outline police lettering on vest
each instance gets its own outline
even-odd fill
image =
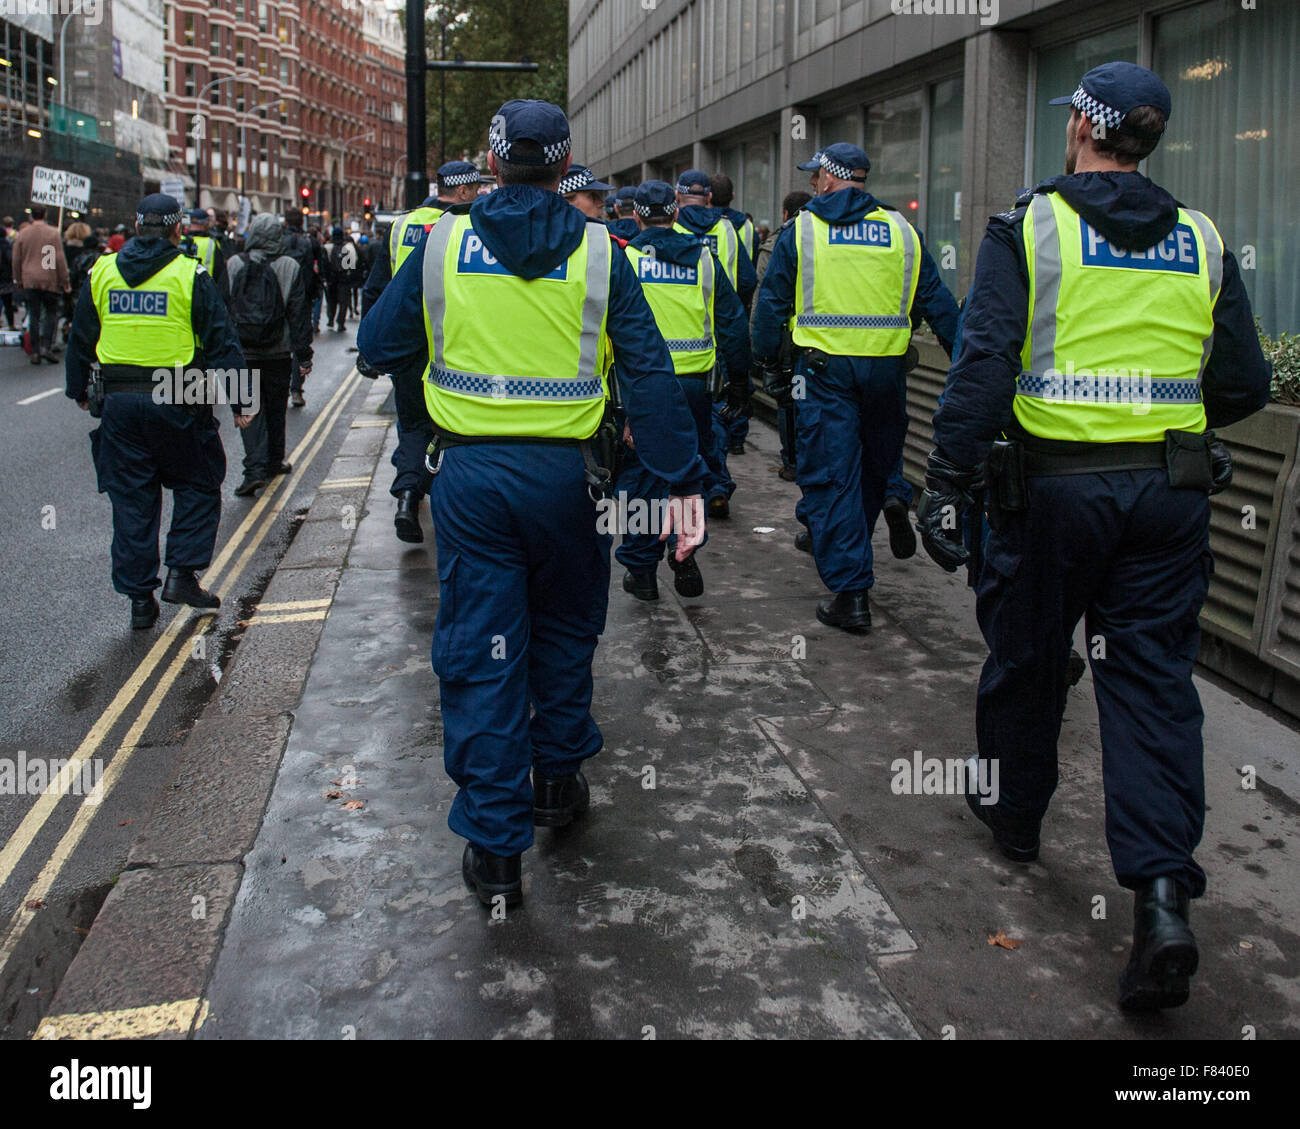
[[[121,290],[109,290],[109,314],[136,315],[166,317],[168,312],[168,293],[163,291]]]
[[[629,246],[625,253],[634,267],[648,305],[673,360],[675,373],[680,376],[704,376],[711,372],[716,360],[716,344],[714,332],[715,281],[714,258],[705,244],[700,246],[697,266],[665,262],[654,255],[653,250]]]
[[[887,222],[862,220],[858,223],[849,225],[830,225],[829,243],[871,247],[890,248],[892,244],[891,228]]]
[[[1223,242],[1210,220],[1199,212],[1181,208],[1174,229],[1155,246],[1141,250],[1116,247],[1082,218],[1058,192],[1035,194],[1023,219],[1030,300],[1030,318],[1013,405],[1017,422],[1027,433],[1049,439],[1092,442],[1160,442],[1166,430],[1202,432],[1207,424],[1199,386],[1214,337],[1213,309],[1223,278]]]
[[[457,271],[458,274],[480,274],[511,275],[509,271],[487,250],[479,236],[470,229],[462,235]],[[567,261],[561,263],[550,272],[540,277],[546,279],[567,279]]]
[[[695,286],[698,281],[698,268],[665,262],[649,255],[640,256],[637,264],[639,281],[648,282]]]

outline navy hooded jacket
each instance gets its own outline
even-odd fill
[[[957,465],[973,467],[983,462],[992,442],[1012,425],[1014,397],[1028,321],[1029,281],[1023,235],[1023,221],[1032,193],[1018,199],[1013,209],[990,218],[963,313],[962,340],[934,421],[936,444],[942,454]],[[1268,403],[1271,368],[1262,353],[1249,302],[1234,256],[1225,249],[1222,287],[1214,309],[1214,339],[1201,386],[1208,428],[1224,427],[1253,413]],[[1033,193],[1056,191],[1112,245],[1128,250],[1144,250],[1162,241],[1176,225],[1178,202],[1165,190],[1137,172],[1104,171],[1058,176],[1040,184]]]
[[[373,262],[361,295],[361,310],[363,317],[375,303],[392,278],[391,260],[389,251],[391,228],[382,240],[377,240],[380,249],[375,253]],[[453,203],[441,201],[435,195],[431,195],[423,202],[422,207],[439,207],[454,214],[466,214],[470,209],[471,203]],[[393,222],[400,222],[400,217]]]
[[[792,223],[782,229],[774,248],[757,298],[753,319],[753,349],[756,357],[768,361],[779,353],[782,330],[793,312],[798,265],[797,224]],[[958,308],[955,300],[942,280],[921,236],[918,283],[912,309],[914,326],[921,317],[929,323],[945,352],[951,354],[958,327]],[[869,193],[854,186],[816,197],[806,205],[806,209],[833,226],[855,224],[882,204]],[[902,357],[876,357],[855,359],[902,369]]]
[[[635,218],[625,217],[606,222],[608,229],[616,236],[629,242],[638,236],[640,229]]]
[[[725,208],[696,205],[688,205],[681,208],[676,217],[676,223],[700,236],[707,234],[719,221],[727,218]],[[757,277],[752,258],[741,243],[737,232],[737,278],[735,287],[742,303],[747,307],[757,287]]]
[[[729,373],[748,373],[751,363],[747,320],[744,309],[717,257],[713,255],[715,276],[714,331],[719,352]],[[662,227],[649,227],[632,240],[629,246],[641,250],[652,247],[657,258],[676,265],[693,267],[697,264],[702,243],[697,237]]]
[[[246,366],[239,340],[228,317],[226,306],[211,275],[200,264],[195,276],[190,320],[198,343],[191,367],[197,369],[220,369],[243,370]],[[100,336],[101,326],[88,279],[77,300],[65,362],[66,396],[78,402],[86,400],[91,365],[96,363],[96,347]],[[183,252],[166,238],[145,238],[138,236],[126,243],[116,257],[116,265],[128,285],[137,288]]]
[[[611,240],[612,266],[607,326],[629,423],[637,438],[638,454],[651,472],[673,484],[674,494],[697,494],[706,468],[698,451],[695,425],[674,372],[672,360],[628,260]],[[489,253],[511,273],[527,280],[549,273],[578,249],[586,230],[587,218],[556,193],[527,185],[508,185],[475,202],[469,213],[475,231]],[[389,373],[427,367],[429,359],[425,328],[422,265],[427,232],[361,323],[357,341],[360,353],[374,366]],[[483,316],[491,319],[496,313],[485,309]]]

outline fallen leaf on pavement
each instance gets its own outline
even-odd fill
[[[991,947],[995,945],[1010,950],[1014,950],[1022,944],[1022,939],[1009,938],[1003,930],[999,929],[997,933],[988,936],[988,943]]]
[[[359,800],[350,800],[341,806],[346,810],[358,810],[364,807],[364,802]]]
[[[44,908],[45,904],[43,900],[38,899],[34,899],[29,901],[25,904],[25,908],[29,910],[34,911]]]

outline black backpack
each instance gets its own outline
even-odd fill
[[[279,282],[273,269],[266,263],[258,262],[247,255],[239,255],[243,268],[233,273],[228,308],[244,351],[255,353],[269,352],[280,344],[286,324],[286,312]]]

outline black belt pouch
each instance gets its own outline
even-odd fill
[[[1194,489],[1208,492],[1213,483],[1212,467],[1207,434],[1173,430],[1167,430],[1165,434],[1167,470],[1171,487],[1179,489]]]

